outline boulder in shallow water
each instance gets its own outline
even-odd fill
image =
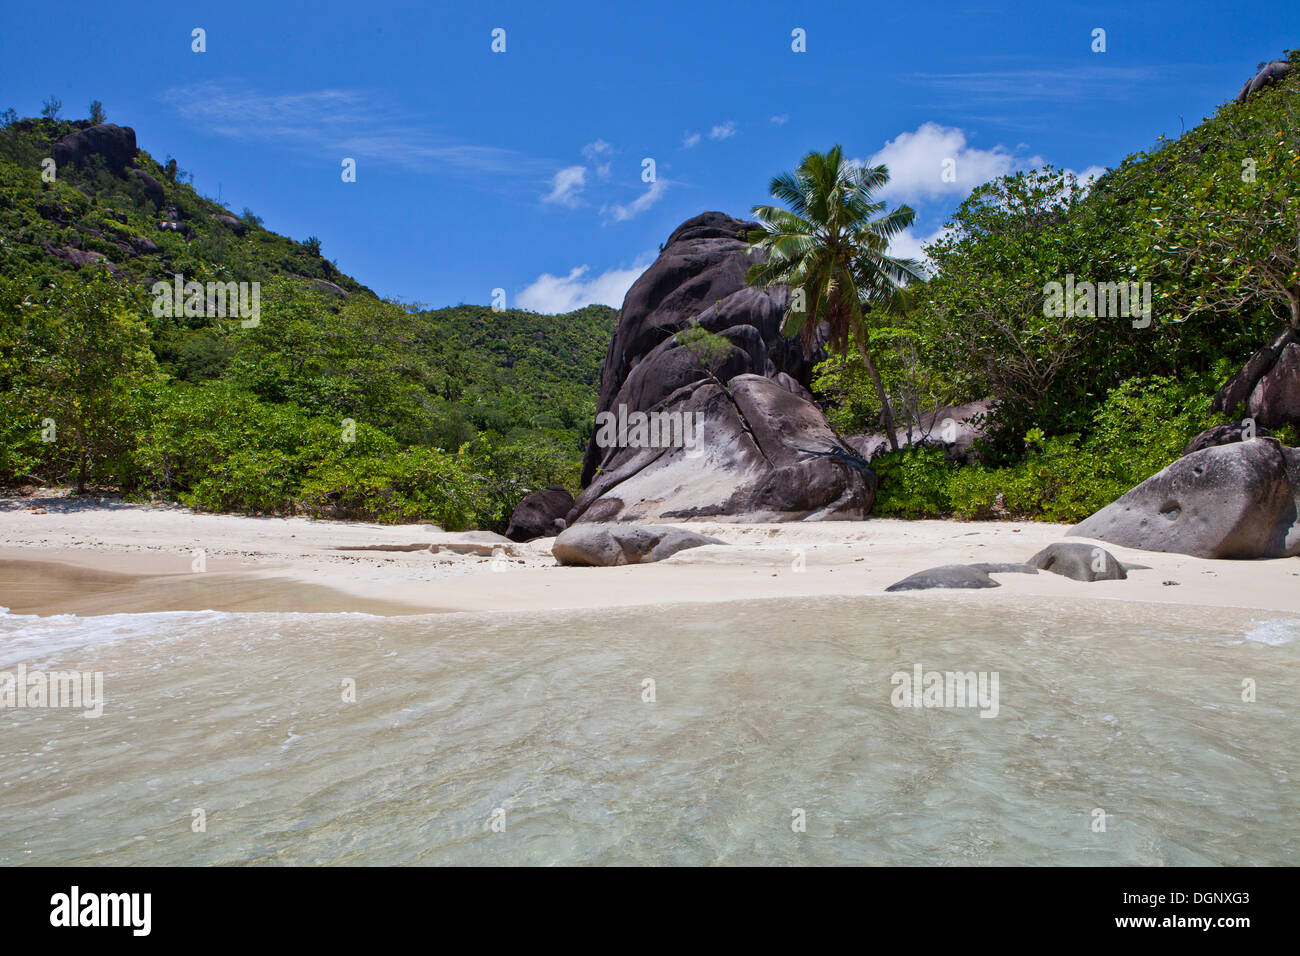
[[[1074,527],[1067,533],[1133,548],[1187,554],[1195,557],[1249,559],[1300,555],[1300,531],[1297,527],[1297,497],[1300,492],[1300,450],[1280,446],[1274,439],[1259,439],[1206,448],[1181,458]]]
[[[885,588],[887,592],[942,588],[955,589],[975,589],[999,587],[999,583],[991,578],[988,573],[976,567],[968,565],[947,565],[919,571]]]
[[[721,545],[726,543],[715,538],[669,526],[591,522],[568,527],[556,538],[551,551],[560,563],[566,565],[613,566],[653,562],[665,559],[681,550],[708,545]]]
[[[1080,542],[1055,542],[1034,555],[1029,562],[1034,567],[1081,581],[1120,580],[1128,578],[1125,568],[1116,558],[1103,548]]]

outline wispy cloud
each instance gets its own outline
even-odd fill
[[[689,149],[698,145],[701,140],[701,133],[687,133],[683,135],[682,148]]]
[[[736,134],[736,127],[734,121],[726,121],[711,128],[709,135],[710,139],[717,140],[722,140],[730,138]]]
[[[587,161],[593,164],[597,175],[603,179],[609,178],[611,173],[611,162],[608,157],[614,152],[612,145],[608,142],[599,138],[583,147],[582,154]]]
[[[660,178],[652,182],[644,193],[628,204],[613,204],[602,207],[601,213],[614,221],[625,221],[633,218],[651,207],[664,195],[670,183],[667,179]]]
[[[770,124],[778,126],[783,126],[788,120],[788,114],[781,114],[777,115],[770,116]]]
[[[552,182],[552,188],[550,193],[542,197],[543,202],[557,204],[575,208],[582,204],[580,194],[586,182],[586,167],[579,165],[575,165],[561,169],[555,173]]]
[[[526,176],[541,176],[547,163],[508,149],[466,143],[429,131],[426,118],[401,115],[361,90],[329,89],[283,94],[267,94],[236,85],[207,82],[167,89],[161,98],[189,121],[221,136],[244,140],[275,140],[313,151],[330,150],[344,156],[389,162],[415,169]]]
[[[1104,99],[1126,99],[1166,73],[1161,68],[1142,66],[1109,66],[1099,65],[1066,68],[944,73],[915,73],[911,76],[922,84],[959,95],[963,103],[973,100],[1004,103],[1030,101],[1070,101]]]

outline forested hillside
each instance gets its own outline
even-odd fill
[[[10,111],[0,134],[0,482],[9,485],[61,482],[175,499],[204,509],[433,521],[452,527],[502,527],[521,495],[551,482],[576,486],[578,463],[591,426],[598,376],[615,311],[600,305],[559,317],[465,305],[428,311],[380,299],[323,257],[318,239],[296,241],[266,230],[249,209],[237,215],[197,192],[174,160],[158,161],[135,148],[130,129],[51,117],[18,120]],[[258,284],[256,318],[231,310],[159,308],[154,283],[175,281]]]

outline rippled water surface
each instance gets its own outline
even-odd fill
[[[0,864],[574,864],[1235,864],[1300,862],[1300,802],[1296,791],[1300,621],[1268,614],[1101,602],[1090,605],[963,596],[753,602],[533,615],[371,616],[175,613],[88,618],[0,615],[0,669],[103,671],[106,705],[98,720],[69,709],[0,709]],[[999,673],[999,715],[985,719],[973,708],[897,708],[891,674],[925,670]],[[1257,701],[1243,702],[1243,680],[1254,680]],[[194,809],[206,814],[206,832],[193,832]],[[806,815],[806,833],[791,829],[796,809]],[[343,700],[346,680],[356,681],[356,703]],[[1094,831],[1095,810],[1105,811],[1105,832]]]

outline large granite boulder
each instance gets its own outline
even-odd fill
[[[934,589],[979,589],[999,587],[999,583],[991,578],[986,571],[971,565],[946,565],[919,571],[887,587],[885,592]]]
[[[1109,552],[1102,548],[1080,542],[1055,542],[1031,557],[1028,563],[1036,568],[1081,581],[1122,580],[1127,578],[1125,567]]]
[[[581,521],[659,521],[706,517],[775,521],[864,517],[874,500],[875,474],[833,432],[807,390],[812,368],[822,353],[805,354],[800,344],[780,333],[789,291],[783,288],[747,287],[744,273],[756,261],[745,237],[758,225],[708,211],[682,224],[669,238],[659,257],[628,291],[605,361],[595,428],[583,463],[583,490],[566,518],[569,526]],[[661,423],[672,423],[674,441],[655,437]],[[644,415],[656,432],[637,434],[635,421]],[[619,424],[615,433],[603,426],[613,420]]]
[[[134,160],[137,152],[136,132],[130,127],[121,127],[114,124],[101,124],[70,133],[62,138],[53,146],[52,155],[57,168],[79,164],[96,155],[102,157],[107,168],[115,174],[120,173]]]
[[[1300,494],[1300,449],[1281,447],[1275,440],[1258,438],[1250,441],[1205,448],[1181,458],[1074,527],[1068,534],[1145,550],[1181,553],[1204,558],[1271,558],[1300,555],[1300,529],[1297,525],[1297,498]]]
[[[589,523],[564,529],[551,547],[553,556],[563,565],[614,566],[654,562],[665,559],[682,550],[708,545],[722,545],[726,543],[717,539],[674,527]]]
[[[705,378],[678,388],[650,410],[666,421],[682,418],[690,442],[664,447],[607,447],[598,473],[577,499],[567,518],[570,526],[579,521],[680,521],[695,518],[743,518],[754,522],[864,518],[874,500],[876,475],[840,442],[817,407],[763,376],[743,373],[725,383]]]
[[[1272,342],[1256,351],[1240,370],[1225,383],[1213,399],[1212,410],[1231,413],[1244,402],[1246,414],[1255,420],[1257,425],[1272,428],[1288,424],[1300,424],[1300,338],[1295,331],[1287,329]]]
[[[743,371],[771,377],[784,372],[805,389],[810,383],[812,367],[825,356],[819,349],[807,357],[798,343],[781,335],[780,328],[789,294],[785,288],[757,288],[746,285],[745,273],[756,260],[746,238],[759,224],[711,211],[689,219],[672,232],[656,260],[627,292],[603,365],[598,413],[616,408],[620,401],[639,401],[635,394],[619,397],[634,369],[650,358],[657,348],[696,323],[707,331],[720,334],[746,325],[755,331],[752,353],[754,359]],[[641,372],[639,387],[663,396],[674,390],[666,380],[681,369],[656,363]],[[587,449],[582,476],[583,486],[591,481],[605,456],[593,439]],[[725,383],[725,374],[740,374],[730,368],[712,371]],[[664,383],[646,386],[643,379],[665,376]],[[629,410],[644,411],[649,407],[637,405]],[[696,370],[696,377],[709,377],[701,370]]]
[[[552,485],[523,497],[513,512],[505,536],[513,541],[523,542],[560,533],[565,527],[565,517],[574,504],[573,496],[562,486]]]

